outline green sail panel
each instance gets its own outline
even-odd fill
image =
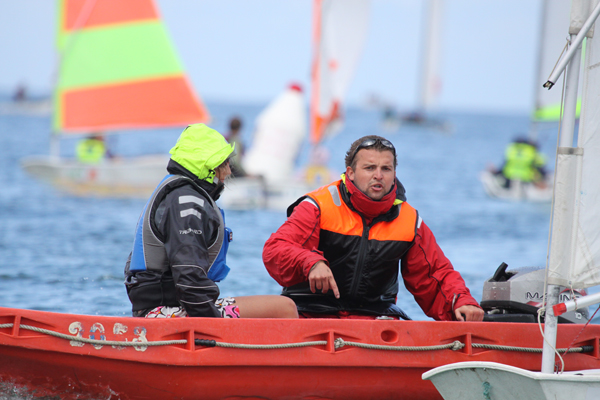
[[[183,67],[172,48],[163,24],[155,21],[134,24],[119,25],[103,28],[82,30],[70,35],[61,67],[61,77],[58,88],[63,89],[96,86],[174,75],[183,74]]]
[[[556,104],[542,108],[536,110],[534,114],[534,120],[540,122],[545,122],[558,121],[561,116],[561,108],[560,104]],[[576,114],[576,118],[579,118],[580,114],[581,104],[581,99],[578,99],[577,103]]]

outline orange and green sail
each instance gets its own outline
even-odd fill
[[[180,126],[209,120],[209,114],[200,99],[196,96],[171,43],[153,0],[59,0],[59,12],[57,44],[60,55],[59,75],[55,95],[54,131],[64,133],[75,132],[106,131],[120,129]]]

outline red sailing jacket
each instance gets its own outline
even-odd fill
[[[479,306],[476,300],[472,297],[461,276],[453,267],[437,243],[433,234],[423,221],[419,220],[413,246],[408,251],[401,260],[401,271],[405,286],[415,299],[426,315],[436,320],[455,320],[453,310],[463,305]],[[306,281],[311,268],[317,261],[323,261],[329,264],[318,247],[320,235],[320,212],[313,202],[303,201],[298,205],[285,223],[267,240],[263,252],[263,260],[270,275],[282,286],[289,287]]]

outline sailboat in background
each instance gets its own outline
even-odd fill
[[[567,43],[567,35],[571,2],[562,0],[544,0],[541,4],[541,14],[539,43],[535,73],[535,98],[532,110],[529,133],[522,138],[536,144],[539,140],[539,131],[550,124],[554,127],[561,117],[561,110],[562,90],[556,89],[550,92],[539,84],[546,81],[550,72],[555,68],[557,55],[563,51]],[[495,167],[491,166],[480,173],[480,180],[486,193],[491,197],[509,200],[524,200],[534,202],[549,202],[552,198],[552,174],[547,175],[544,184],[536,185],[515,181],[511,183],[511,187],[506,188],[504,178],[496,174]],[[577,116],[579,115],[580,101],[578,101]]]
[[[344,124],[343,103],[358,64],[367,36],[370,5],[370,0],[313,0],[313,55],[311,79],[311,92],[307,124],[303,93],[299,85],[293,84],[268,105],[257,118],[252,143],[247,154],[242,160],[243,168],[250,176],[232,179],[220,201],[223,208],[246,209],[261,207],[284,209],[301,196],[331,181],[334,177],[327,166],[329,153],[322,143],[326,138],[339,132]],[[300,171],[296,170],[297,157],[308,138],[310,151],[308,164]],[[310,131],[307,136],[307,125]]]
[[[310,158],[305,170],[306,181],[313,187],[321,186],[335,179],[335,174],[328,169],[329,153],[322,143],[327,138],[340,132],[344,124],[344,101],[360,61],[368,33],[371,4],[370,0],[314,0],[313,35],[313,60],[311,78],[311,94],[309,110],[310,142]]]
[[[536,65],[535,96],[529,136],[532,140],[537,140],[539,127],[545,123],[555,123],[560,120],[561,112],[562,88],[548,91],[538,83],[545,82],[556,64],[557,54],[561,54],[567,44],[568,37],[566,33],[569,25],[569,17],[571,2],[562,0],[544,0],[541,4],[540,43]],[[581,101],[578,99],[577,116],[580,112]],[[579,89],[583,88],[580,83]]]
[[[423,3],[423,27],[422,31],[423,45],[421,46],[419,90],[419,104],[415,110],[406,114],[401,114],[390,105],[384,106],[383,129],[389,131],[397,130],[402,124],[430,128],[448,133],[452,131],[452,126],[448,122],[431,117],[431,112],[436,106],[442,92],[441,66],[442,55],[444,0],[428,0]]]
[[[225,190],[218,203],[222,208],[242,210],[261,208],[284,210],[295,200],[311,189],[295,173],[295,164],[303,143],[307,138],[306,109],[302,87],[298,84],[290,84],[257,116],[251,146],[241,160],[243,176],[237,176],[226,183]]]
[[[35,95],[30,94],[27,87],[24,83],[19,83],[15,89],[11,97],[10,101],[0,101],[0,115],[28,115],[43,116],[50,115],[52,108],[52,103],[50,97]]]
[[[342,128],[343,114],[343,101],[359,63],[368,32],[368,23],[370,12],[370,0],[314,0],[313,33],[313,59],[311,79],[310,120],[310,141],[313,146],[317,146],[325,137],[337,133]]]
[[[446,400],[465,400],[485,398],[569,399],[579,400],[600,398],[600,369],[590,369],[562,373],[568,355],[560,357],[555,344],[565,333],[557,324],[557,316],[564,312],[577,310],[600,302],[600,294],[594,294],[572,299],[565,303],[558,303],[560,286],[587,288],[600,285],[600,186],[597,181],[600,168],[600,62],[600,39],[597,32],[593,32],[595,22],[600,14],[600,1],[591,11],[592,1],[573,0],[569,30],[571,37],[571,46],[543,87],[551,88],[556,82],[560,74],[567,68],[563,118],[561,122],[561,133],[557,147],[557,164],[549,255],[546,271],[545,318],[541,372],[526,371],[511,365],[486,362],[474,362],[460,363],[439,367],[424,374],[422,378],[431,380]],[[576,144],[574,144],[578,86],[581,58],[581,44],[586,37],[586,54],[584,68],[581,118]],[[588,342],[595,350],[598,358],[599,338]],[[580,333],[593,328],[585,324]],[[558,354],[558,368],[561,373],[555,374]]]
[[[60,157],[60,138],[64,136],[120,132],[125,130],[181,126],[209,120],[208,110],[194,93],[171,43],[153,0],[132,0],[125,2],[113,0],[59,0],[57,46],[60,58],[58,78],[53,99],[53,130],[49,156],[30,157],[21,161],[23,169],[36,178],[49,183],[61,190],[74,195],[122,197],[147,197],[166,173],[168,154],[152,155],[129,158],[109,158],[93,165]]]

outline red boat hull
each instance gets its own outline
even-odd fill
[[[173,399],[190,398],[213,399],[357,399],[373,398],[442,399],[432,383],[421,379],[423,373],[438,366],[465,361],[493,361],[531,370],[540,370],[541,354],[476,348],[472,343],[541,348],[542,340],[537,324],[485,322],[477,323],[414,321],[314,319],[304,320],[248,319],[243,320],[194,318],[155,320],[121,317],[89,316],[0,308],[0,376],[2,387],[34,397],[57,396],[63,399]],[[564,356],[566,370],[600,368],[599,351],[600,326],[560,325],[559,348],[591,346],[587,353],[574,353]],[[466,346],[459,350],[395,351],[344,346],[336,349],[334,342],[338,337],[347,342],[392,346],[434,346],[460,341]],[[257,344],[278,344],[320,341],[325,343],[306,347],[275,349],[240,349],[197,345],[193,339],[207,339],[222,343]],[[73,342],[67,338],[75,336],[100,340],[141,343],[137,347],[103,346]],[[144,347],[146,342],[187,339],[187,343]],[[63,339],[31,330],[31,326],[67,335]]]

